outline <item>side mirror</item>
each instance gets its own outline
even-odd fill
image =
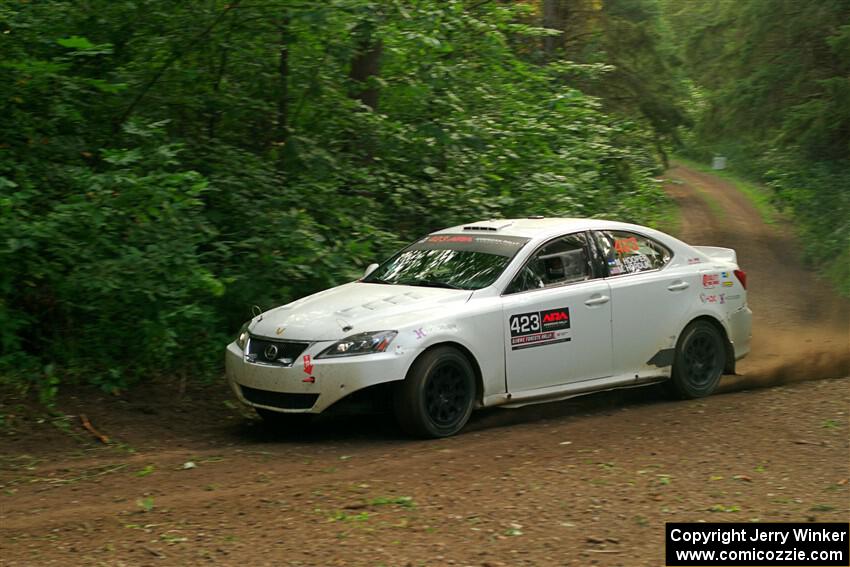
[[[365,271],[363,276],[364,278],[370,275],[373,271],[379,267],[379,264],[375,263],[371,263],[373,264],[368,265]]]

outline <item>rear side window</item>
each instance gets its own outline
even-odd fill
[[[592,275],[587,250],[587,241],[584,233],[577,233],[553,240],[539,249],[525,265],[507,288],[506,293],[514,293],[536,289],[552,287],[564,284],[590,279]]]
[[[633,233],[621,231],[601,231],[596,234],[607,266],[608,274],[614,276],[636,273],[659,269],[665,266],[672,257],[672,253],[668,248],[656,241],[647,237]]]

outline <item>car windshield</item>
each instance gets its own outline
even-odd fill
[[[470,290],[478,289],[491,285],[504,270],[516,254],[529,239],[520,237],[455,234],[439,234],[425,237],[406,248],[382,264],[361,281],[368,283],[423,286]]]

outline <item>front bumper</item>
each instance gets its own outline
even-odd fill
[[[333,343],[331,342],[312,343],[292,366],[286,367],[247,362],[243,352],[234,342],[228,345],[226,352],[226,376],[231,388],[238,399],[246,405],[287,413],[320,413],[341,399],[363,388],[387,382],[403,379],[418,351],[397,348],[385,353],[348,357],[315,359],[316,355]],[[310,355],[313,363],[312,373],[307,373],[303,361],[304,355]]]

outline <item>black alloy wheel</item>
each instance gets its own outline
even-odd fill
[[[697,320],[688,325],[683,332],[677,345],[670,386],[673,392],[679,397],[688,399],[710,395],[716,388],[723,373],[726,351],[723,337],[714,324],[704,320]]]
[[[446,346],[427,351],[414,362],[406,379],[398,384],[395,393],[393,406],[396,417],[403,429],[408,433],[416,436],[433,438],[450,436],[459,431],[467,422],[472,411],[475,397],[475,380],[473,368],[466,356],[457,349]]]
[[[433,370],[425,385],[425,403],[428,416],[436,425],[443,427],[449,426],[454,423],[465,413],[471,393],[463,368],[453,361],[443,361]]]

